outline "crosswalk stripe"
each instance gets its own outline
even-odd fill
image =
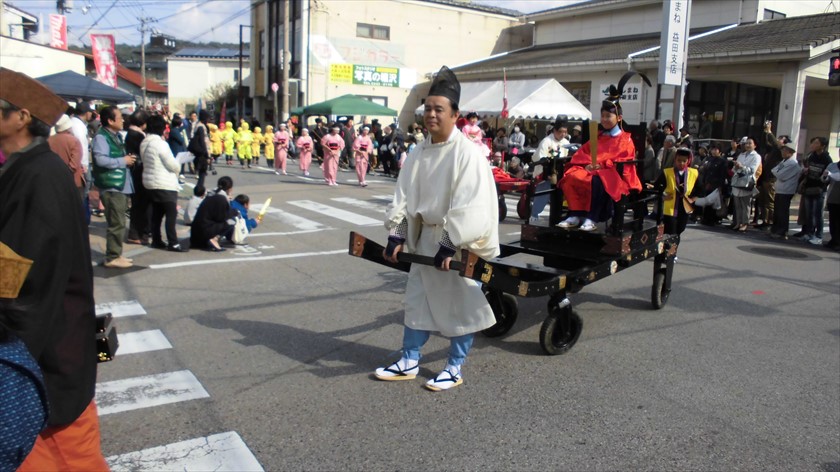
[[[362,208],[376,212],[380,213],[384,213],[387,205],[380,203],[375,203],[358,199],[346,197],[338,197],[332,198],[330,200],[351,205],[355,207]]]
[[[366,226],[379,225],[383,224],[382,220],[378,220],[316,202],[308,200],[300,200],[298,201],[289,201],[286,203],[299,207],[334,218],[358,225]]]
[[[127,301],[123,301],[102,303],[95,306],[95,311],[97,315],[105,313],[111,313],[114,318],[121,317],[144,315],[147,313],[140,304],[140,303],[135,300],[129,300]]]
[[[264,470],[237,432],[226,432],[199,438],[193,439],[119,455],[109,456],[106,460],[112,471],[186,471],[260,471]]]
[[[118,354],[122,355],[146,352],[154,351],[158,350],[171,349],[172,345],[161,331],[156,329],[147,331],[124,333],[119,333],[119,343]]]
[[[284,211],[270,205],[266,213],[274,218],[278,218],[281,223],[297,228],[298,230],[309,231],[326,229],[326,226],[322,224]],[[250,209],[256,214],[258,214],[262,208],[263,204],[251,205]]]
[[[392,203],[394,195],[374,195],[370,197],[378,200],[382,200],[390,203],[391,201]]]
[[[97,383],[95,399],[100,416],[115,413],[190,400],[209,397],[207,392],[192,373],[187,370],[157,374],[106,382]]]

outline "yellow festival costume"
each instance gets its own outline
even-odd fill
[[[240,159],[244,159],[250,161],[252,156],[252,151],[253,135],[249,128],[249,124],[243,121],[237,140],[237,150]]]
[[[266,159],[273,162],[275,153],[274,151],[273,136],[273,126],[268,125],[262,138],[265,145],[264,149],[265,153]]]
[[[262,133],[262,129],[259,127],[255,127],[252,135],[253,139],[252,144],[252,157],[256,160],[258,160],[261,154],[260,151],[260,146],[262,143],[263,138]]]
[[[224,146],[224,153],[228,156],[233,157],[235,142],[237,138],[237,134],[233,127],[232,123],[229,121],[225,123],[225,130],[221,130],[221,134]]]
[[[209,132],[209,137],[211,145],[210,152],[211,156],[219,156],[222,152],[222,136],[220,131],[217,125],[211,123],[208,124]]]

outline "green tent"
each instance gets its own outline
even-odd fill
[[[351,94],[347,94],[333,99],[303,107],[302,114],[309,115],[329,115],[372,116],[397,116],[398,112],[394,110],[372,102],[366,99]]]

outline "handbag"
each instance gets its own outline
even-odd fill
[[[245,241],[248,235],[248,230],[247,225],[245,219],[240,216],[236,216],[235,222],[232,235],[231,240],[234,244],[239,245],[245,244]]]
[[[741,174],[736,172],[733,176],[731,180],[731,187],[734,188],[749,190],[753,190],[755,186],[755,179],[751,173],[745,173]]]
[[[97,349],[97,360],[99,363],[106,362],[113,360],[119,345],[116,327],[112,324],[113,318],[112,313],[106,313],[96,316],[96,330],[95,334]]]

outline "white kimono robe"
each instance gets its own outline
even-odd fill
[[[433,256],[437,253],[444,229],[456,248],[466,248],[487,260],[499,255],[498,224],[498,205],[496,189],[490,166],[478,147],[455,128],[446,142],[434,144],[428,139],[419,144],[409,155],[399,175],[393,202],[388,208],[385,226],[390,230],[406,218],[408,225],[408,232],[404,246],[406,252]],[[495,324],[495,317],[479,286],[475,281],[460,277],[456,271],[442,272],[433,267],[416,264],[411,267],[405,293],[405,324],[413,329],[439,332],[448,337],[464,335],[485,329]],[[460,260],[460,250],[453,259]]]

